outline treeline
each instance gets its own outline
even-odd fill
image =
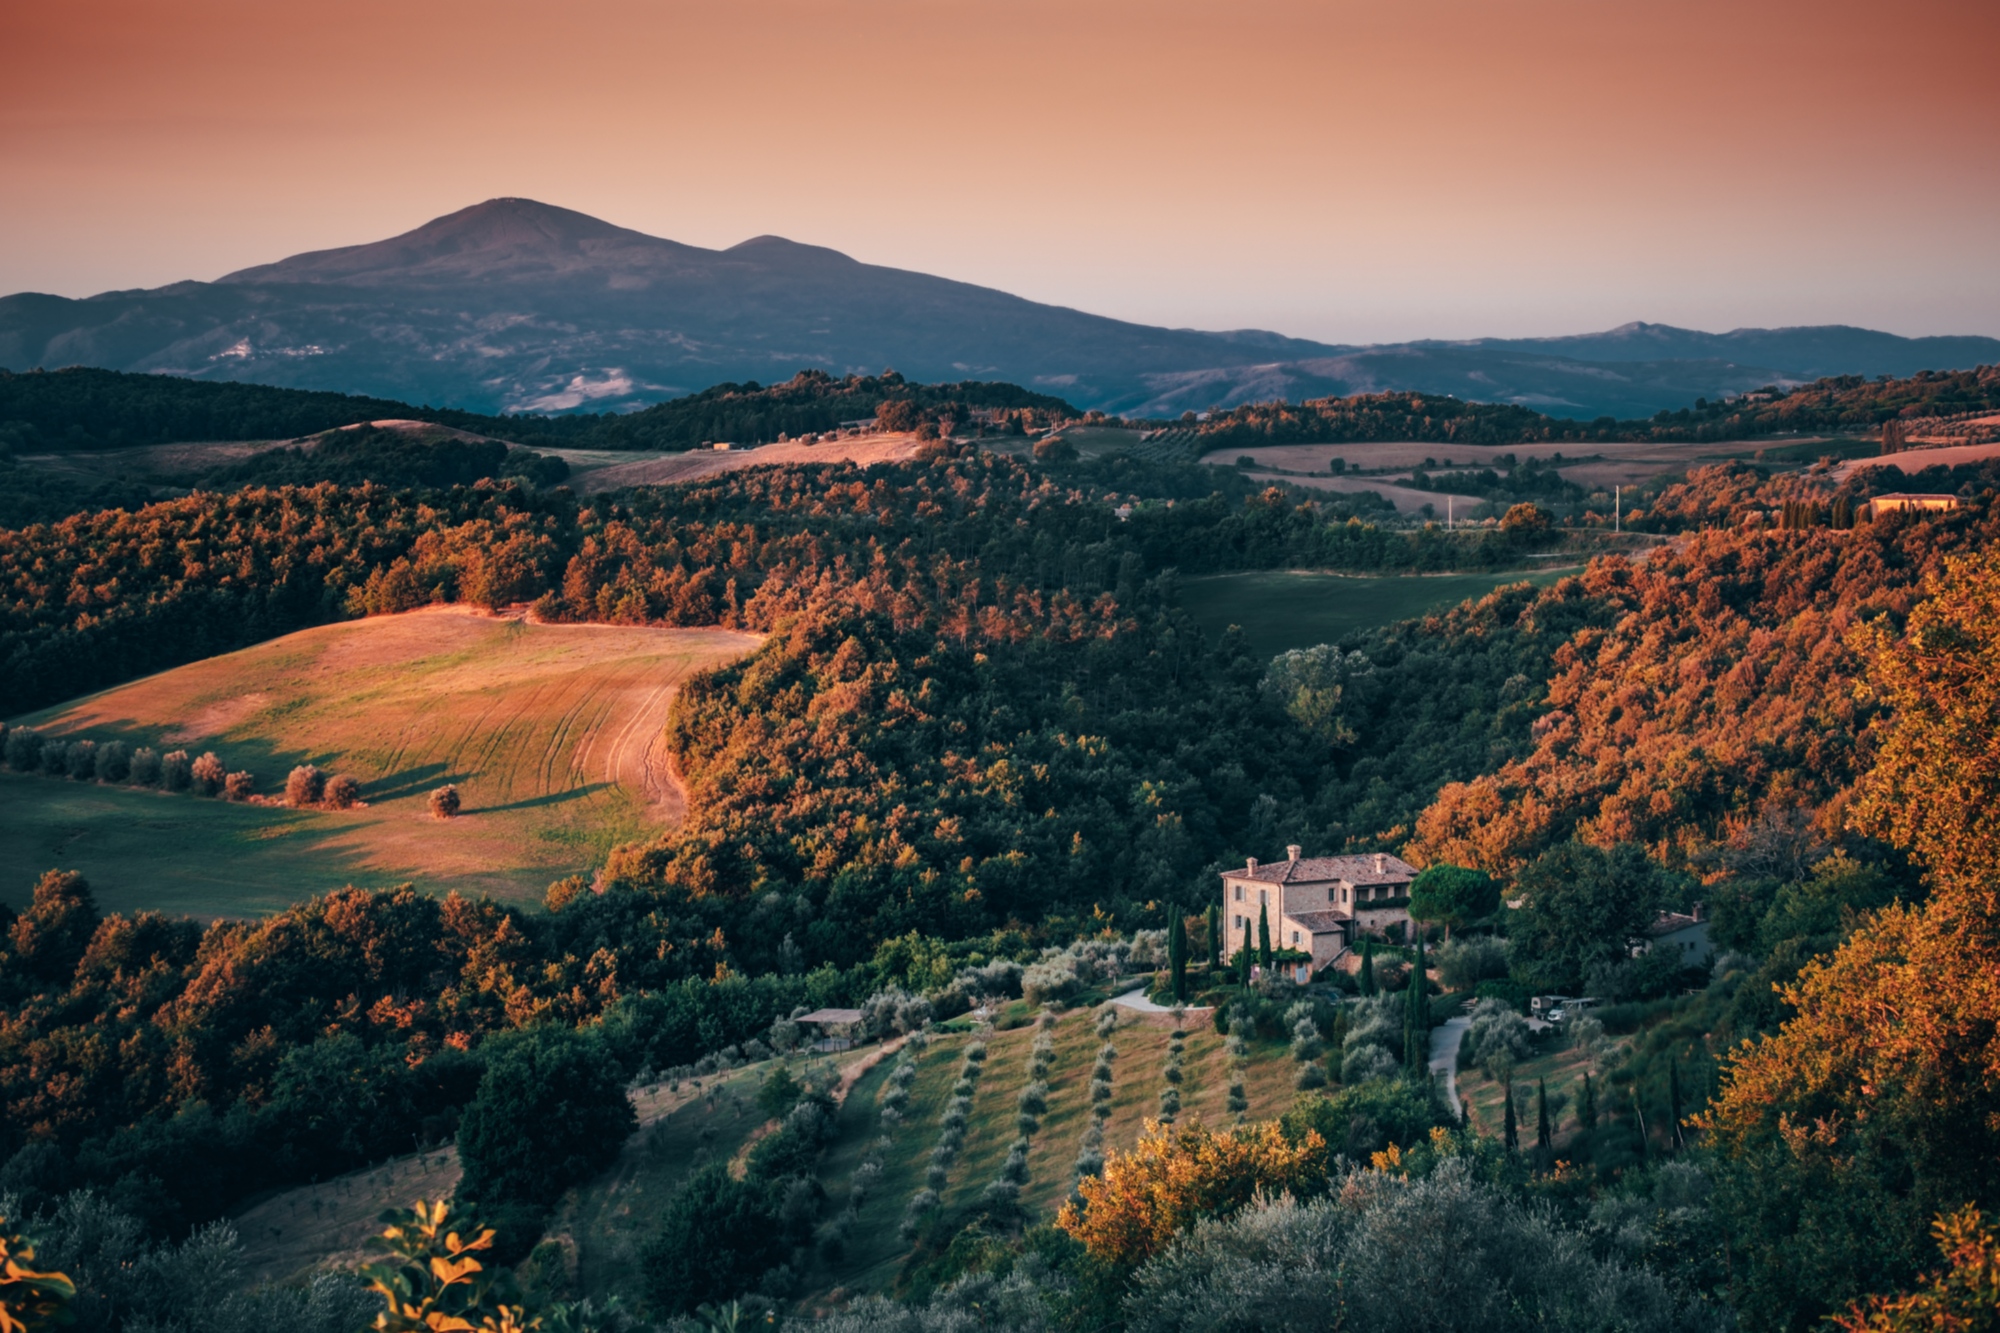
[[[888,429],[915,429],[923,420],[956,422],[962,429],[970,423],[973,409],[997,409],[1025,415],[1044,425],[1082,415],[1062,399],[1001,382],[913,383],[891,370],[877,376],[834,377],[820,370],[805,370],[780,384],[726,383],[624,416],[603,416],[579,444],[584,447],[638,450],[687,450],[715,440],[757,445],[788,436],[833,431],[843,422],[883,417]]]
[[[1776,386],[1729,400],[1698,399],[1690,408],[1663,410],[1650,419],[1622,421],[1606,416],[1587,422],[1549,416],[1524,407],[1464,401],[1447,395],[1398,392],[1282,403],[1245,404],[1194,426],[1204,450],[1263,445],[1397,440],[1484,445],[1573,441],[1702,441],[1751,438],[1783,432],[1820,431],[1871,432],[1893,419],[2000,409],[2000,366],[1967,371],[1922,373],[1901,380],[1837,376],[1787,391]]]
[[[366,425],[327,433],[304,447],[269,449],[202,475],[196,483],[204,489],[231,490],[246,486],[311,486],[325,481],[349,487],[370,483],[388,487],[448,489],[488,479],[515,478],[540,487],[560,485],[571,472],[565,459],[488,439],[467,438],[444,432],[418,434]]]
[[[0,455],[77,451],[179,442],[294,439],[364,422],[386,419],[421,420],[521,445],[629,450],[681,450],[718,440],[763,444],[784,435],[831,431],[843,421],[874,418],[884,403],[908,404],[901,411],[935,420],[942,415],[966,424],[973,408],[1027,412],[1044,423],[1082,415],[1063,400],[1006,383],[913,384],[891,370],[879,376],[835,376],[809,369],[780,384],[726,383],[627,415],[497,416],[350,395],[74,367],[56,371],[0,372]]]
[[[600,418],[499,417],[362,396],[77,367],[17,372],[0,369],[0,453],[67,452],[181,442],[291,439],[381,418],[423,420],[497,438],[552,443],[578,437],[595,428]]]

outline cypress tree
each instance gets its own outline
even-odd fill
[[[1267,976],[1272,965],[1272,955],[1267,906],[1260,905],[1258,929],[1258,963]]]
[[[1597,1123],[1597,1109],[1595,1092],[1591,1076],[1587,1071],[1584,1076],[1583,1085],[1579,1103],[1578,1118],[1580,1126],[1587,1130],[1594,1129]]]
[[[1428,1067],[1428,1007],[1423,938],[1419,931],[1416,940],[1416,952],[1406,994],[1406,1062],[1412,1075],[1421,1075]]]
[[[1510,1077],[1506,1086],[1503,1119],[1503,1145],[1507,1151],[1517,1151],[1519,1147],[1519,1140],[1513,1086]]]
[[[1219,908],[1212,902],[1205,910],[1205,939],[1206,961],[1211,977],[1216,973],[1219,965]]]
[[[1552,1132],[1548,1109],[1545,1079],[1538,1079],[1537,1116],[1537,1147],[1541,1150],[1549,1150],[1552,1145]]]
[[[1416,1027],[1420,1032],[1427,1033],[1429,1029],[1428,985],[1424,938],[1420,931],[1416,937],[1415,956],[1411,977],[1411,1009]]]
[[[1372,960],[1372,940],[1364,939],[1362,946],[1362,958],[1359,976],[1361,994],[1371,998],[1376,994],[1376,990]]]
[[[1243,927],[1243,942],[1237,958],[1237,964],[1240,984],[1247,985],[1250,979],[1250,971],[1254,958],[1250,925],[1246,916]]]
[[[1405,1011],[1403,1017],[1403,1033],[1404,1043],[1403,1062],[1406,1074],[1413,1078],[1417,1076],[1420,1067],[1414,1018],[1406,996]]]
[[[1187,940],[1184,914],[1175,908],[1170,918],[1168,944],[1169,964],[1172,992],[1176,1004],[1186,1000],[1186,986]]]
[[[1672,1119],[1669,1140],[1676,1149],[1684,1149],[1686,1145],[1681,1122],[1683,1118],[1683,1101],[1676,1059],[1670,1056],[1669,1065],[1669,1108]]]

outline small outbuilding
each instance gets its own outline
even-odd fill
[[[851,1048],[853,1030],[863,1019],[863,1012],[857,1009],[821,1008],[793,1020],[802,1025],[811,1025],[820,1035],[812,1044],[813,1049],[825,1051],[845,1050]]]

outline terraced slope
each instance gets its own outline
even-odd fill
[[[305,761],[360,780],[366,808],[330,813],[234,806],[203,798],[7,774],[1,782],[0,863],[19,871],[0,887],[0,899],[23,898],[32,872],[56,864],[85,871],[105,906],[238,915],[275,909],[319,888],[415,880],[425,889],[479,891],[518,901],[536,901],[550,880],[585,869],[614,844],[680,817],[680,794],[660,732],[676,688],[690,673],[753,651],[757,637],[730,631],[540,625],[434,608],[313,629],[158,675],[22,719],[54,734],[218,753],[228,767],[256,774],[260,791],[277,792],[291,767]],[[427,794],[448,781],[461,789],[463,814],[446,823],[428,816]]]

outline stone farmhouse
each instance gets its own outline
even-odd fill
[[[1293,950],[1311,954],[1311,962],[1293,964],[1294,980],[1304,983],[1312,973],[1336,964],[1365,936],[1383,939],[1393,925],[1408,930],[1409,885],[1419,871],[1398,857],[1380,853],[1302,859],[1300,846],[1291,845],[1284,861],[1262,864],[1251,858],[1244,868],[1223,872],[1222,958],[1229,961],[1242,950],[1246,923],[1255,948],[1260,908],[1268,914],[1272,950]]]

